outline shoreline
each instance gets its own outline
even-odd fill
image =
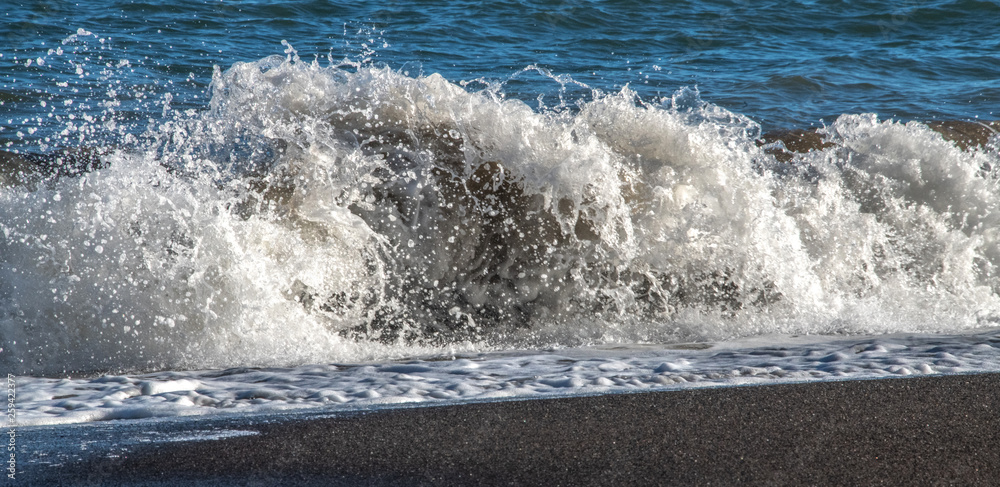
[[[267,485],[285,481],[303,485],[924,485],[939,483],[982,486],[1000,478],[1000,399],[1000,373],[818,382],[693,389],[689,390],[473,403],[346,412],[320,418],[256,421],[249,417],[238,427],[258,434],[199,441],[177,441],[138,446],[118,455],[93,454],[83,461],[45,469],[45,481],[90,485]]]

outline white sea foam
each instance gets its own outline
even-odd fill
[[[241,368],[207,371],[176,371],[82,379],[18,378],[18,424],[24,426],[112,420],[215,414],[247,414],[309,409],[333,412],[408,404],[440,404],[487,400],[526,399],[572,395],[676,390],[703,387],[893,377],[933,374],[968,373],[1000,370],[1000,333],[994,332],[963,335],[902,335],[844,338],[770,336],[723,343],[677,345],[671,348],[639,345],[552,350],[459,354],[455,356],[372,363],[307,365],[287,368]]]
[[[845,115],[823,130],[831,146],[781,163],[758,146],[759,127],[747,118],[702,101],[692,89],[663,100],[640,100],[630,91],[595,93],[590,101],[538,110],[504,96],[500,84],[474,93],[437,75],[413,76],[381,66],[327,66],[280,57],[239,64],[214,76],[210,107],[202,113],[163,111],[169,116],[135,143],[107,157],[108,166],[83,175],[0,189],[0,358],[7,370],[23,375],[125,372],[121,401],[199,401],[206,377],[181,372],[168,385],[132,384],[142,372],[369,362],[452,353],[473,354],[519,349],[721,340],[778,334],[958,333],[994,327],[999,311],[996,146],[964,152],[919,123],[903,124],[866,115]],[[269,387],[234,395],[230,401],[318,402]],[[147,406],[107,410],[81,402],[80,419],[150,414]],[[309,393],[352,402],[352,393],[317,388]],[[409,396],[375,388],[364,391],[371,400]],[[572,388],[610,377],[568,376]],[[681,367],[668,358],[659,359],[653,368]]]

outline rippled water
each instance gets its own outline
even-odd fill
[[[3,14],[0,95],[6,113],[0,143],[34,141],[37,137],[17,138],[16,132],[49,122],[38,103],[57,92],[77,101],[118,99],[141,120],[159,113],[154,101],[171,92],[175,107],[203,107],[213,65],[223,66],[283,52],[282,40],[290,41],[304,58],[366,58],[417,74],[440,73],[451,81],[500,80],[506,95],[555,105],[560,86],[545,77],[519,71],[534,64],[597,89],[616,91],[626,84],[645,98],[669,95],[682,86],[697,86],[706,100],[755,119],[767,129],[817,125],[845,113],[878,112],[884,119],[992,118],[1000,95],[999,39],[994,35],[999,4],[985,1],[830,2],[671,2],[670,6],[627,1],[449,2],[445,5],[427,2],[231,2],[182,0],[171,2],[17,2]],[[94,33],[77,58],[50,59],[47,66],[25,66],[81,28]],[[590,91],[570,84],[569,97],[585,96]],[[82,79],[68,62],[87,66]],[[105,92],[112,86],[118,91],[113,97]],[[22,119],[43,116],[43,122]],[[129,68],[115,67],[125,59]]]
[[[16,373],[46,375],[305,364],[531,348],[718,340],[777,334],[951,333],[991,328],[1000,314],[1000,249],[997,141],[990,126],[974,124],[982,144],[955,144],[928,120],[993,120],[1000,94],[995,23],[1000,7],[994,2],[819,3],[681,2],[661,7],[639,2],[388,3],[270,2],[177,2],[27,2],[5,11],[0,56],[0,170],[0,330],[3,363]],[[777,157],[782,145],[763,135],[774,130],[819,127],[811,152]]]

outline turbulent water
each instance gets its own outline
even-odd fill
[[[969,20],[968,37],[980,32],[967,11],[997,12],[992,2],[919,2],[899,12],[848,1],[837,14],[821,9],[801,14],[823,24],[818,33],[784,34],[788,17],[753,23],[779,7],[677,5],[626,33],[640,4],[566,2],[552,5],[494,5],[481,35],[465,37],[478,7],[399,7],[380,15],[373,6],[347,19],[347,7],[289,3],[285,27],[277,14],[260,32],[290,37],[282,44],[231,38],[278,7],[250,5],[230,24],[207,18],[219,6],[200,2],[193,21],[173,7],[123,3],[111,18],[88,18],[64,33],[33,6],[9,13],[29,36],[3,58],[6,153],[0,195],[0,358],[8,372],[33,375],[197,369],[378,360],[447,353],[593,345],[711,341],[775,334],[953,333],[995,327],[1000,317],[1000,145],[984,123],[982,144],[958,144],[924,121],[989,117],[1000,95],[995,67],[956,37],[943,43],[966,57],[933,61],[918,29]],[[294,34],[316,24],[341,26],[326,32],[348,57],[305,52]],[[790,155],[765,131],[816,125],[820,143]],[[838,55],[821,49],[824,32],[834,39],[878,40],[862,52],[849,42]],[[514,13],[553,32],[532,30],[503,20]],[[212,34],[200,43],[182,37],[180,24]],[[594,25],[603,26],[590,45],[572,45]],[[177,56],[151,46],[184,41]],[[559,41],[546,50],[531,49],[544,38]],[[348,21],[370,22],[359,31],[342,26]],[[920,83],[904,79],[930,69]],[[713,74],[685,80],[700,68]],[[922,86],[951,76],[951,83]]]

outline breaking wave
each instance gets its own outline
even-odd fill
[[[873,114],[846,114],[812,135],[820,142],[805,151],[764,135],[753,120],[701,100],[696,90],[684,89],[665,99],[643,100],[628,88],[553,107],[537,107],[505,97],[502,84],[486,83],[478,91],[443,78],[372,66],[323,66],[289,56],[238,64],[213,76],[211,105],[204,111],[175,111],[128,146],[103,148],[82,171],[47,170],[39,156],[5,154],[4,186],[0,192],[0,338],[4,365],[24,374],[271,365],[392,358],[420,353],[616,343],[714,340],[765,334],[948,332],[994,326],[1000,311],[1000,250],[996,138],[965,148],[925,124],[880,120]],[[59,169],[80,157],[66,153],[46,160]]]

